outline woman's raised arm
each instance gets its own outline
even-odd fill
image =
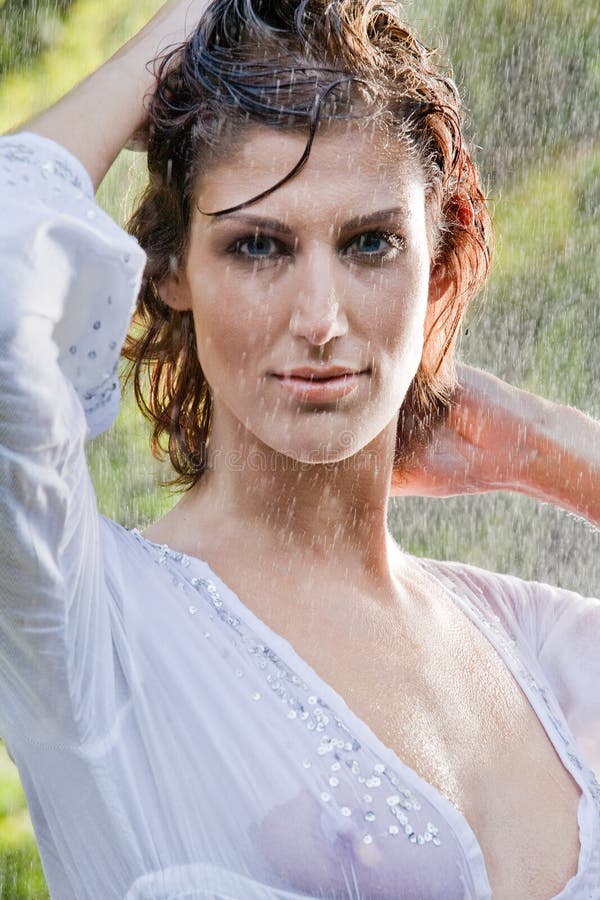
[[[17,131],[30,131],[51,139],[65,147],[84,164],[96,190],[115,158],[134,133],[143,127],[145,119],[144,97],[153,91],[155,77],[149,62],[166,50],[171,45],[181,43],[194,28],[209,4],[209,0],[169,0],[147,25],[102,66],[51,107],[28,122],[20,125]]]
[[[94,201],[94,191],[118,151],[143,120],[143,97],[153,84],[145,65],[152,55],[184,37],[187,14],[192,28],[204,3],[179,2],[166,4],[156,18],[105,65],[50,109],[22,127],[27,131],[0,137],[0,373],[0,732],[13,749],[21,738],[66,746],[106,732],[116,720],[119,704],[127,701],[114,686],[115,623],[118,617],[108,585],[97,503],[84,452],[85,440],[109,427],[118,411],[118,360],[146,263],[144,251]]]
[[[445,496],[501,490],[515,491],[558,506],[584,518],[600,528],[600,424],[575,408],[551,402],[527,391],[519,389],[484,371],[465,365],[457,366],[460,385],[455,394],[454,403],[445,419],[434,426],[428,446],[415,451],[402,470],[393,472],[391,495]]]

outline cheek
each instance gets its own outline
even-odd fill
[[[377,285],[371,293],[363,319],[369,323],[370,338],[391,364],[413,365],[418,368],[424,341],[424,327],[428,309],[429,265],[418,263],[414,266],[408,266],[399,273],[392,276],[382,275]]]
[[[271,289],[265,284],[257,283],[254,279],[240,278],[238,274],[230,269],[223,269],[212,275],[209,267],[205,265],[196,269],[204,274],[197,276],[191,284],[194,322],[199,360],[212,391],[221,394],[227,382],[235,381],[238,393],[244,384],[244,372],[255,367],[254,363],[263,355],[273,337],[276,328]]]

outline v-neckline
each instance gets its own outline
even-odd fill
[[[401,774],[445,817],[464,853],[472,880],[476,900],[491,900],[492,892],[482,848],[466,817],[439,789],[422,777],[378,737],[364,720],[349,706],[345,700],[296,650],[289,640],[278,633],[247,606],[233,589],[217,575],[206,561],[146,538],[136,527],[129,532],[150,547],[172,556],[174,560],[184,559],[199,566],[245,622],[279,657],[321,696],[355,736],[374,751],[391,769]],[[490,642],[505,664],[536,714],[563,766],[573,776],[581,791],[578,806],[578,820],[580,848],[577,871],[551,900],[562,900],[582,876],[589,861],[591,846],[582,839],[584,819],[584,806],[592,802],[587,786],[573,761],[561,749],[553,734],[553,728],[545,706],[526,684],[505,650],[493,635],[496,625],[482,629],[473,602],[461,596],[441,578],[431,572],[431,566],[437,562],[407,554],[424,575],[432,579]],[[190,569],[186,567],[184,578],[191,579]]]

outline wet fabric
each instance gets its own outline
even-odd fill
[[[491,896],[483,854],[462,813],[385,746],[287,642],[253,614],[204,562],[147,540],[100,515],[84,456],[85,440],[109,427],[118,410],[117,364],[146,259],[139,246],[96,205],[89,177],[79,162],[57,144],[29,134],[1,138],[0,341],[0,731],[19,769],[52,897],[61,900],[311,900],[483,899]],[[488,637],[524,691],[560,757],[582,790],[578,813],[581,847],[578,870],[558,898],[600,898],[600,789],[592,770],[600,771],[600,599],[454,562],[417,561]]]

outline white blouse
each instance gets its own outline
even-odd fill
[[[117,363],[144,269],[145,253],[95,203],[88,173],[65,149],[48,140],[26,133],[0,139],[0,522],[0,730],[20,772],[52,898],[56,900],[332,900],[483,900],[492,896],[480,845],[462,813],[391,751],[281,636],[256,617],[204,562],[152,543],[99,514],[84,454],[85,439],[109,427],[118,409]],[[416,560],[491,642],[525,693],[563,763],[581,788],[578,816],[581,848],[578,871],[556,898],[600,899],[600,788],[592,770],[600,771],[600,601],[554,587],[457,563]]]

